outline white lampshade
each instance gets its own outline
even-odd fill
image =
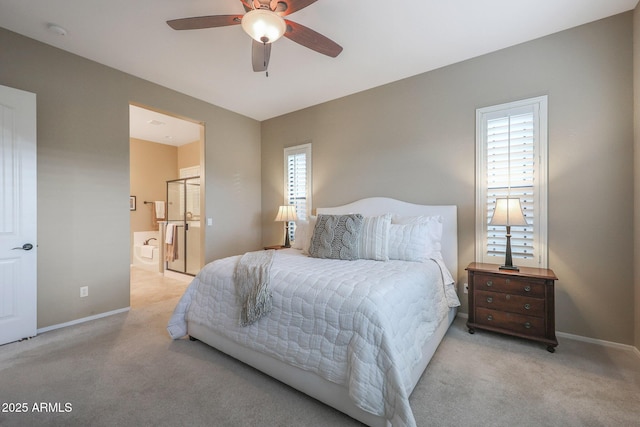
[[[274,221],[278,222],[279,221],[283,221],[288,222],[297,220],[296,208],[295,205],[287,205],[285,206],[280,206],[278,213]]]
[[[256,41],[266,43],[272,43],[279,39],[286,32],[286,24],[283,18],[274,12],[262,9],[256,9],[248,12],[244,15],[241,21],[241,26],[246,33]]]
[[[525,226],[529,225],[526,220],[523,214],[519,198],[497,198],[494,213],[489,225],[504,226]]]

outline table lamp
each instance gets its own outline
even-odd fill
[[[296,208],[295,205],[287,205],[285,206],[280,206],[276,217],[274,221],[279,222],[285,221],[286,226],[285,243],[283,247],[287,248],[291,247],[290,243],[289,234],[289,222],[297,220]]]
[[[511,247],[511,226],[527,226],[529,225],[523,214],[519,198],[507,198],[497,198],[493,215],[489,225],[498,226],[506,226],[506,251],[505,264],[499,268],[503,270],[510,270],[519,271],[518,267],[513,265]]]

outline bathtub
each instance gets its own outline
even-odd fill
[[[145,231],[141,232],[133,232],[132,264],[133,266],[156,272],[161,272],[159,239],[159,231]],[[148,241],[147,245],[143,244]],[[149,245],[152,249],[149,250]]]

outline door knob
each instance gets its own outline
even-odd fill
[[[33,248],[33,245],[29,243],[25,243],[22,247],[16,247],[11,249],[13,250],[17,250],[17,249],[29,251],[30,250]]]

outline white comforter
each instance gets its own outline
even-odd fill
[[[328,380],[346,386],[355,404],[364,410],[386,418],[395,426],[414,426],[415,422],[408,400],[411,389],[411,371],[420,358],[422,347],[451,308],[459,305],[448,270],[443,272],[437,262],[422,263],[397,261],[382,262],[365,260],[349,261],[316,259],[305,256],[295,250],[276,251],[271,270],[272,312],[252,325],[245,327],[239,326],[240,310],[232,278],[239,256],[221,259],[207,265],[193,281],[178,304],[168,326],[169,333],[174,340],[187,334],[187,321],[204,325],[247,347],[270,355],[287,363],[315,373]]]

